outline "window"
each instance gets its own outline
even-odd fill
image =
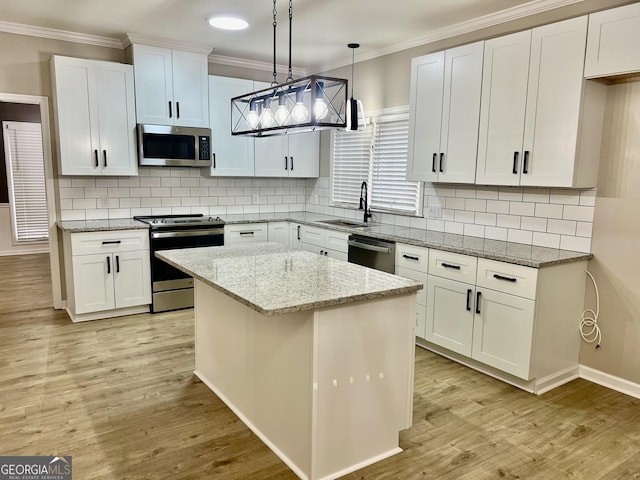
[[[332,204],[351,208],[359,208],[360,188],[363,181],[367,181],[368,186],[370,207],[378,211],[416,215],[421,215],[422,183],[406,181],[408,142],[408,113],[375,116],[367,126],[355,132],[336,130],[332,131],[332,145],[331,198]]]
[[[40,123],[12,122],[2,122],[4,143],[11,210],[14,240],[20,242],[44,240],[48,238],[48,223],[45,184],[41,127]]]

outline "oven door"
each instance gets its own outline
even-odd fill
[[[154,251],[211,246],[220,246],[224,244],[224,228],[211,228],[209,229],[198,229],[171,231],[151,231],[151,247],[152,255],[151,262],[152,292],[158,292],[193,287],[193,280],[190,276],[154,256]]]

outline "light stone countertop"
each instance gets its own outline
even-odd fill
[[[88,220],[61,221],[57,221],[56,224],[60,230],[72,233],[119,230],[140,229],[148,229],[149,225],[130,218],[124,218],[120,219]]]
[[[266,316],[272,316],[304,310],[322,308],[341,304],[415,292],[423,287],[419,282],[308,252],[289,248],[277,243],[257,243],[252,244],[156,251],[157,257]]]

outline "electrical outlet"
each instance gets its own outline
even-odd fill
[[[252,197],[252,204],[258,204],[259,202],[259,194],[253,194]]]
[[[442,207],[440,206],[429,206],[427,210],[427,216],[428,218],[437,219],[442,218]]]

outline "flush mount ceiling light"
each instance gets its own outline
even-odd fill
[[[240,17],[219,15],[208,18],[208,23],[213,27],[225,30],[242,30],[248,28],[248,22],[241,18]]]
[[[276,31],[277,23],[276,0],[273,0],[273,79],[271,87],[231,99],[231,131],[232,135],[259,136],[271,136],[334,128],[346,128],[347,80],[343,79],[313,75],[296,80],[293,79],[291,61],[292,0],[289,0],[289,56],[288,75],[284,84],[277,84],[276,61]]]

